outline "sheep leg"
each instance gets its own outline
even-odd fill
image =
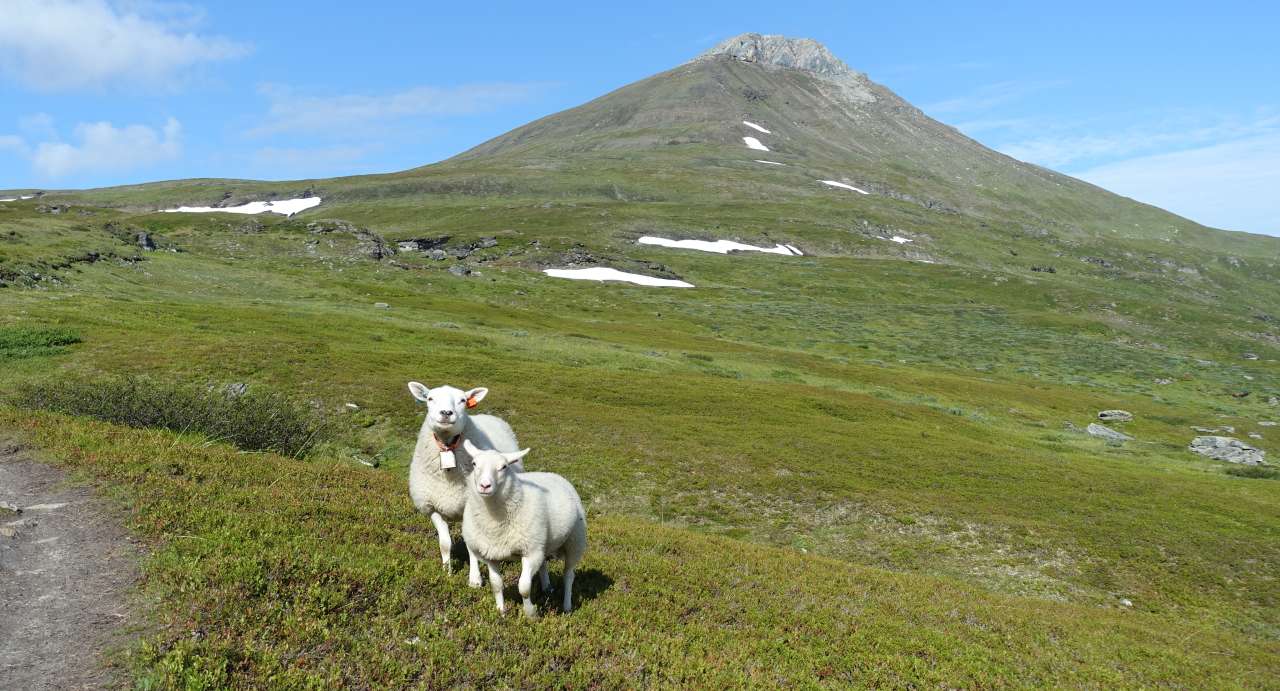
[[[447,523],[443,517],[437,512],[433,512],[430,517],[437,530],[442,561],[446,573],[451,574],[453,572],[451,559],[452,541]]]
[[[492,591],[495,597],[496,604],[499,614],[505,613],[505,605],[503,591],[503,580],[501,574],[498,569],[498,563],[494,561],[486,560],[485,561],[489,571],[489,578]]]
[[[475,552],[467,545],[469,560],[469,576],[468,583],[471,588],[479,588],[484,584],[479,566],[479,560]]]
[[[542,554],[530,554],[522,558],[522,570],[518,585],[523,601],[524,614],[528,618],[535,620],[538,616],[536,607],[531,599],[534,573],[540,569],[545,562]]]
[[[572,609],[572,590],[576,568],[586,551],[586,528],[585,523],[579,523],[564,550],[565,567],[563,581],[563,602],[562,611],[568,614]]]
[[[544,560],[539,572],[540,576],[541,586],[544,593],[550,593],[554,591],[550,579],[548,561]]]

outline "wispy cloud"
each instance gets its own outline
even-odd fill
[[[51,91],[114,85],[163,85],[196,64],[239,57],[249,52],[247,45],[221,37],[195,34],[192,27],[202,19],[199,10],[189,5],[141,1],[109,3],[105,0],[6,0],[0,12],[0,72],[34,88]]]
[[[272,177],[279,177],[283,175],[299,175],[307,177],[314,177],[332,173],[350,173],[353,166],[381,147],[372,145],[342,146],[307,148],[279,147],[264,147],[252,152],[252,165],[259,170],[266,171]]]
[[[1280,132],[1175,152],[1136,157],[1076,172],[1076,176],[1113,191],[1175,212],[1210,226],[1275,235],[1280,235],[1280,167]]]
[[[1118,158],[1207,145],[1280,131],[1280,116],[1264,116],[1246,120],[1227,118],[1206,123],[1170,122],[1145,123],[1113,131],[1084,134],[1058,134],[1022,140],[998,146],[999,150],[1013,157],[1051,167],[1063,166],[1075,163]]]
[[[550,86],[542,83],[493,83],[465,85],[454,87],[418,86],[383,95],[353,94],[330,96],[305,95],[290,87],[279,85],[263,85],[259,90],[271,101],[265,122],[249,131],[250,136],[266,136],[283,133],[344,133],[355,127],[414,117],[453,116],[488,112],[510,104],[529,100]]]
[[[115,172],[129,170],[178,158],[182,153],[181,124],[171,117],[160,129],[138,124],[117,127],[109,122],[83,123],[76,126],[73,133],[76,144],[55,140],[30,143],[23,137],[16,135],[0,135],[0,150],[7,150],[28,160],[35,173],[46,178],[59,178],[78,173],[108,171]]]
[[[983,112],[1000,105],[1019,100],[1037,92],[1061,86],[1067,82],[1056,81],[1004,81],[983,86],[967,94],[936,102],[927,105],[922,109],[931,115],[940,116],[958,114]]]

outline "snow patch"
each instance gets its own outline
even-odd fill
[[[748,121],[743,120],[743,124],[753,129],[765,134],[771,134],[771,131],[755,123]]]
[[[819,182],[831,186],[851,190],[866,195],[870,193],[854,186],[837,181],[831,180],[822,180]]]
[[[31,199],[35,197],[35,195],[24,195],[14,198],[0,198],[0,202],[11,202]]]
[[[638,244],[663,246],[668,248],[689,249],[724,254],[734,251],[752,251],[788,255],[803,255],[800,251],[789,245],[778,244],[771,248],[750,245],[728,240],[707,241],[699,240],[676,240],[649,236],[645,236],[638,239]]]
[[[750,148],[754,150],[767,151],[765,152],[771,151],[755,137],[745,136],[743,139],[746,145]]]
[[[756,159],[755,162],[759,163],[780,166],[784,166],[788,164],[773,161],[763,160]]]
[[[239,206],[218,208],[207,206],[181,206],[175,209],[165,209],[161,211],[168,213],[213,213],[258,214],[268,212],[289,216],[314,207],[321,203],[321,197],[312,197],[283,200],[250,202]]]
[[[609,281],[623,281],[647,286],[693,288],[692,284],[683,281],[659,278],[637,274],[629,273],[606,267],[596,267],[584,269],[546,269],[542,272],[550,276],[578,280]]]
[[[913,242],[913,240],[911,239],[896,235],[889,238],[894,243],[903,244]]]
[[[797,256],[803,256],[803,252],[796,247],[787,243],[786,245],[782,245],[792,251],[793,254]]]

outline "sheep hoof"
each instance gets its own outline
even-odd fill
[[[478,577],[469,578],[468,583],[469,587],[474,588],[481,588],[483,585],[482,579]]]
[[[539,615],[536,606],[530,603],[524,605],[523,609],[525,617],[531,620],[535,620],[539,619]]]

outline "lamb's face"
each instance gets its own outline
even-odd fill
[[[465,427],[468,409],[476,406],[487,394],[487,389],[482,387],[464,391],[447,385],[434,388],[429,388],[417,382],[409,382],[408,386],[412,394],[416,399],[425,403],[428,407],[427,420],[438,438],[446,440],[458,435]]]
[[[464,447],[473,459],[474,467],[469,479],[476,494],[486,499],[504,494],[504,488],[510,484],[513,471],[509,466],[522,458],[528,453],[529,448],[513,453],[503,453],[493,450],[479,449],[468,440],[464,440]]]

